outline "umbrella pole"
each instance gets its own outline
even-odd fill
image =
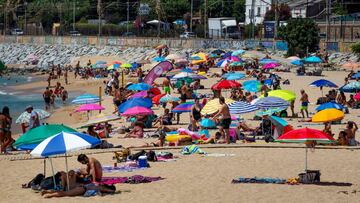
[[[70,190],[69,185],[69,180],[68,165],[67,159],[67,155],[65,152],[65,159],[66,167],[67,181],[67,191],[69,191]]]
[[[44,175],[46,178],[46,157],[44,160],[44,165],[43,163],[44,167]]]
[[[307,165],[308,159],[308,148],[306,145],[305,156],[305,172],[306,172],[308,168],[308,163]]]
[[[49,158],[50,163],[53,176],[54,188],[55,190],[56,188],[56,183],[54,170],[52,160],[53,159]]]

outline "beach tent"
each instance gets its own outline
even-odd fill
[[[13,145],[16,149],[30,150],[34,149],[39,143],[51,136],[64,131],[65,132],[76,132],[76,130],[64,125],[54,124],[50,124],[48,125],[44,125],[31,129],[17,139]]]

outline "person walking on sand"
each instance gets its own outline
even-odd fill
[[[45,103],[45,108],[46,110],[50,109],[50,105],[52,93],[50,91],[49,87],[46,87],[46,89],[43,94],[43,98]]]
[[[220,98],[219,96],[219,102],[221,105],[220,109],[219,110],[213,117],[214,118],[221,116],[220,118],[219,129],[222,134],[222,136],[224,140],[221,140],[217,143],[223,143],[230,144],[230,135],[229,130],[231,122],[231,116],[230,114],[228,105],[225,102],[225,98],[221,96]]]
[[[301,92],[301,96],[300,100],[301,104],[301,113],[303,117],[304,118],[305,118],[304,111],[305,111],[307,118],[309,118],[308,107],[309,101],[307,93],[302,89],[300,92]]]
[[[68,67],[65,67],[64,76],[65,84],[68,85]]]
[[[164,81],[163,79],[163,89],[166,95],[167,94],[171,94],[171,88],[173,88],[173,87],[168,77],[165,77]]]
[[[84,175],[89,178],[90,178],[92,182],[101,182],[101,181],[103,174],[101,163],[96,159],[92,157],[88,157],[84,154],[80,154],[77,159],[80,163],[85,165],[87,166],[86,171],[83,171]]]
[[[11,127],[12,119],[10,115],[10,111],[8,107],[6,105],[0,113],[0,142],[1,148],[0,153],[6,153],[6,149],[12,144],[14,140],[11,137]]]

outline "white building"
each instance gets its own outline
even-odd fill
[[[271,6],[272,0],[246,0],[246,7],[245,20],[245,24],[250,24],[252,21],[252,12],[253,10],[254,24],[259,24],[263,23],[263,22],[265,15],[266,12],[271,9]]]

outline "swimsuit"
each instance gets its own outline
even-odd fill
[[[195,107],[192,111],[192,113],[194,120],[199,121],[201,118],[200,110],[199,112]]]
[[[231,122],[231,118],[225,118],[223,119],[222,119],[219,125],[223,127],[225,129],[229,129],[230,127]]]
[[[301,105],[301,110],[307,110],[309,102],[302,102]]]
[[[171,90],[169,86],[165,86],[164,88],[165,94],[171,94]]]

